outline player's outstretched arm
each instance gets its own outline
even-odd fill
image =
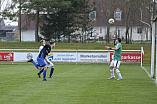
[[[118,48],[112,48],[112,50],[118,50]]]
[[[118,48],[113,48],[106,46],[104,47],[107,49],[114,50],[118,50]]]
[[[46,56],[45,58],[46,61],[49,65],[50,63],[50,62]]]

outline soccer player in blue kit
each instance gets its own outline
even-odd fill
[[[54,48],[55,46],[55,41],[50,41],[50,45],[46,44],[43,42],[43,46],[44,46],[40,52],[37,58],[37,62],[39,62],[35,65],[37,68],[37,69],[41,70],[43,66],[44,69],[43,72],[43,81],[47,81],[46,78],[47,66],[45,62],[46,56],[49,55],[49,54],[51,50],[51,48]],[[31,59],[26,62],[31,62],[34,60]],[[47,61],[48,64],[51,62]]]
[[[55,78],[52,76],[54,69],[54,65],[50,60],[49,62],[49,58],[48,60],[46,56],[45,61],[48,69],[50,67],[51,68],[49,78]],[[43,48],[44,47],[43,44],[46,44],[45,40],[41,40],[42,45],[41,45],[39,49],[39,54],[40,52]],[[44,68],[37,73],[37,74],[40,79],[40,74],[44,71]],[[36,67],[36,63],[32,61],[32,62]],[[37,68],[38,70],[38,67]]]

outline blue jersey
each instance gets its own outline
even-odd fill
[[[40,52],[38,57],[42,59],[45,59],[46,55],[48,55],[48,52],[49,54],[51,50],[51,46],[47,44],[46,44]]]

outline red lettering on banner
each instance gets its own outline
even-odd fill
[[[12,52],[0,52],[0,61],[13,61],[14,57],[13,59],[14,56]]]
[[[141,62],[141,57],[141,53],[121,53],[122,62]],[[114,57],[113,53],[110,53],[110,63]],[[143,59],[142,57],[142,62],[143,60]],[[143,54],[142,56],[143,57]]]

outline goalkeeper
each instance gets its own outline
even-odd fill
[[[116,39],[116,44],[115,48],[110,48],[112,47],[105,46],[106,49],[114,50],[114,58],[111,62],[110,67],[111,77],[107,79],[114,79],[115,78],[114,71],[114,69],[119,77],[117,80],[122,80],[123,79],[119,70],[118,69],[120,65],[121,61],[121,52],[122,50],[121,39],[119,38]]]

